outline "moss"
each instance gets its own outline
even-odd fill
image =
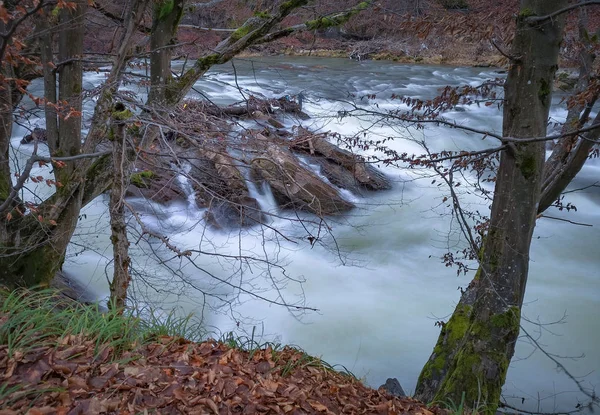
[[[504,329],[508,329],[512,330],[519,327],[520,319],[520,312],[519,308],[515,306],[511,306],[505,313],[501,314],[497,314],[491,317],[490,322],[492,327]]]
[[[518,164],[521,172],[524,178],[529,179],[535,175],[537,171],[537,167],[536,158],[531,154],[526,153],[521,156]]]
[[[141,129],[138,125],[132,124],[127,127],[127,133],[132,136],[137,136],[140,134],[141,130]]]
[[[514,306],[501,313],[492,315],[488,320],[475,318],[469,330],[468,338],[454,358],[449,371],[449,375],[440,387],[435,399],[441,402],[451,400],[458,403],[464,393],[466,403],[479,402],[485,403],[485,407],[471,408],[480,413],[491,414],[495,413],[510,361],[506,349],[507,342],[512,342],[517,338],[519,330],[520,312],[518,307]]]
[[[331,27],[339,26],[345,23],[353,16],[364,10],[370,6],[370,2],[361,2],[351,10],[347,12],[334,17],[322,17],[312,20],[306,22],[306,27],[310,30],[316,30],[323,29]]]
[[[149,170],[143,171],[131,174],[130,179],[131,184],[139,188],[148,188],[149,186],[145,179],[150,180],[156,178],[156,174]]]
[[[202,70],[207,70],[212,67],[212,66],[220,63],[221,55],[219,54],[212,54],[198,59],[196,65]]]
[[[280,6],[280,12],[282,16],[286,16],[293,10],[308,3],[308,0],[290,0],[283,2]]]
[[[433,358],[426,363],[419,377],[418,384],[420,386],[423,382],[433,380],[440,377],[441,373],[450,362],[450,353],[458,349],[459,344],[462,340],[469,329],[472,307],[464,304],[459,304],[449,321],[443,327],[436,345],[433,352]]]
[[[236,30],[230,35],[230,39],[234,42],[235,42],[241,39],[249,33],[250,33],[253,28],[251,25],[242,25],[241,27]]]
[[[523,18],[522,19],[533,16],[535,15],[534,11],[530,8],[523,8],[519,14],[519,18]]]
[[[8,180],[3,180],[5,179],[4,177],[0,179],[0,202],[1,202],[5,201],[8,197],[10,193],[11,187],[12,187]]]
[[[125,109],[120,111],[116,110],[112,112],[112,117],[114,120],[121,121],[127,120],[133,116],[133,114],[129,109]]]
[[[163,2],[156,4],[158,19],[159,21],[163,20],[170,15],[174,8],[175,3],[174,0],[167,0]]]
[[[448,342],[454,344],[458,343],[462,339],[469,328],[470,322],[471,307],[466,305],[459,304],[456,309],[452,317],[445,327],[448,337]]]
[[[545,79],[543,78],[541,79],[540,80],[540,87],[538,91],[538,96],[540,100],[544,105],[548,104],[548,99],[551,93],[551,86],[549,82]]]
[[[64,261],[64,258],[52,244],[48,244],[32,250],[16,258],[10,256],[0,259],[0,282],[10,288],[23,287],[34,287],[47,288]]]
[[[312,20],[306,22],[306,26],[308,30],[315,30],[322,29],[330,27],[335,26],[334,19],[333,19],[326,17],[320,17],[320,18]]]
[[[262,11],[254,13],[254,16],[258,17],[262,19],[268,19],[272,17],[272,16],[269,12],[265,11]]]

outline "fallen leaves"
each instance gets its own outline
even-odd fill
[[[162,336],[156,341],[116,357],[110,347],[98,348],[94,342],[72,336],[59,339],[53,347],[40,347],[10,356],[6,347],[0,345],[0,374],[8,383],[0,399],[0,415],[25,414],[56,414],[73,415],[157,413],[166,414],[333,414],[387,414],[440,415],[442,411],[409,399],[398,399],[367,387],[355,379],[327,369],[315,360],[306,365],[306,355],[292,348],[285,348],[277,353],[270,349],[258,350],[251,353],[235,350],[214,341],[194,343]]]

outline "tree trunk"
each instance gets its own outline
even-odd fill
[[[563,137],[559,140],[545,164],[543,181],[538,213],[542,213],[553,204],[581,169],[587,160],[590,151],[600,136],[600,130],[593,130],[581,137],[577,134]],[[584,92],[588,89],[591,77],[593,76],[595,56],[589,33],[587,31],[588,21],[586,8],[580,8],[579,13],[579,40],[581,47],[579,58],[580,66],[578,81],[573,95],[575,96]],[[596,92],[582,101],[578,101],[569,109],[566,121],[561,131],[563,134],[580,129],[584,126],[598,97],[598,93]],[[600,116],[596,116],[593,125],[600,123]]]
[[[13,112],[14,106],[12,98],[11,89],[12,83],[9,79],[14,78],[14,71],[12,65],[8,63],[4,56],[0,56],[0,206],[9,198],[12,186],[9,152],[12,133],[13,121]],[[0,244],[4,245],[9,238],[7,227],[8,216],[15,204],[12,204],[0,212]],[[10,22],[6,23],[0,18],[0,33],[6,33],[10,27]],[[0,37],[0,46],[5,50],[8,39]],[[0,256],[6,255],[2,249]]]
[[[13,117],[13,107],[11,97],[9,81],[0,79],[0,206],[8,199],[11,192],[12,186],[9,152],[10,148],[10,139],[12,135]],[[9,238],[7,227],[9,218],[13,215],[12,210],[15,204],[13,203],[5,209],[0,212],[0,244],[5,245]],[[12,77],[10,65],[3,65],[0,68],[0,78],[8,78]],[[0,31],[4,30],[0,19]],[[0,251],[0,257],[6,253]]]
[[[548,19],[536,24],[529,23],[527,16],[544,16],[567,5],[567,0],[522,0],[517,22],[517,30],[511,54],[515,59],[510,68],[505,88],[503,136],[517,139],[513,146],[502,154],[497,179],[488,233],[485,239],[478,272],[459,302],[451,318],[443,327],[433,353],[423,369],[417,385],[416,396],[425,401],[447,402],[451,400],[458,405],[464,393],[466,405],[473,408],[479,404],[486,405],[475,409],[491,414],[495,413],[519,332],[520,315],[528,274],[529,252],[537,212],[545,155],[543,143],[528,143],[519,139],[545,136],[554,78],[564,22],[563,18]]]
[[[167,87],[172,78],[171,73],[171,61],[173,40],[176,34],[177,27],[183,14],[183,0],[171,0],[167,1],[158,1],[153,4],[153,26],[151,31],[150,44],[150,74],[151,84],[149,96],[149,102],[160,105],[164,105],[166,101],[166,95]]]
[[[52,47],[53,41],[53,32],[49,24],[50,16],[44,12],[44,14],[38,17],[36,23],[36,31],[39,39],[40,47],[40,57],[43,68],[45,103],[44,104],[47,141],[51,154],[56,153],[58,142],[58,120],[55,106],[57,102],[57,97],[56,90],[57,80],[56,73],[54,69],[54,56]]]
[[[129,267],[131,262],[128,253],[129,241],[128,241],[124,209],[124,202],[125,192],[129,184],[131,169],[126,152],[127,152],[125,127],[125,117],[118,114],[126,114],[126,110],[122,109],[120,113],[116,111],[112,126],[114,134],[113,145],[113,183],[110,194],[109,210],[110,214],[111,240],[113,247],[113,278],[110,285],[110,297],[108,306],[122,312],[126,306],[127,292],[130,281]]]
[[[43,213],[34,211],[3,226],[2,244],[4,249],[0,259],[0,280],[10,286],[47,286],[63,263],[67,246],[74,231],[82,204],[83,189],[75,173],[75,162],[70,162],[63,168],[54,170],[56,178],[64,187],[57,187],[57,192],[66,194],[65,200],[61,205]],[[81,112],[82,66],[80,59],[83,52],[84,18],[87,5],[87,0],[79,0],[75,9],[61,8],[59,16],[62,26],[59,41],[59,59],[62,64],[60,70],[59,99],[66,101],[74,113],[69,117],[60,118],[58,126],[59,137],[53,156],[71,156],[80,154],[81,144],[81,116],[76,113]],[[53,90],[47,92],[51,98],[55,93],[55,86],[46,83],[46,87]],[[2,170],[1,177],[11,177]],[[12,113],[9,121],[6,125],[12,125]],[[47,52],[47,45],[42,45],[42,49]]]

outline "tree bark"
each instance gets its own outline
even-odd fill
[[[69,194],[60,209],[54,208],[50,211],[31,212],[24,217],[3,224],[2,239],[3,251],[0,257],[0,280],[9,286],[47,286],[62,265],[67,247],[76,225],[81,205],[83,191],[76,191]],[[63,64],[60,69],[59,99],[67,101],[75,113],[67,119],[60,119],[58,129],[59,136],[64,138],[56,143],[56,151],[52,156],[67,156],[80,154],[81,142],[81,117],[76,114],[81,111],[82,70],[80,58],[83,52],[84,19],[87,1],[79,0],[75,9],[61,9],[59,16],[63,28],[59,43],[59,59]],[[66,192],[71,188],[70,184],[79,182],[74,175],[75,169],[73,161],[61,169],[55,169],[55,177],[64,187],[57,188],[57,193]],[[2,170],[1,177],[11,177]],[[12,110],[10,120],[5,125],[12,125]],[[0,142],[6,142],[4,137]]]
[[[502,154],[495,189],[489,228],[482,251],[479,270],[458,304],[451,318],[442,329],[437,343],[417,382],[416,396],[425,401],[447,402],[451,400],[458,404],[464,395],[466,405],[472,408],[480,404],[486,405],[476,410],[491,414],[495,413],[520,328],[520,315],[528,274],[529,252],[538,206],[545,154],[543,143],[517,142]],[[522,0],[517,22],[517,30],[511,55],[517,58],[511,65],[506,82],[503,127],[503,136],[518,139],[545,136],[553,83],[565,18],[548,19],[540,24],[530,24],[526,17],[547,15],[567,5],[567,0]]]
[[[110,284],[110,297],[108,306],[122,313],[126,305],[127,293],[130,282],[130,276],[129,269],[131,261],[128,252],[129,243],[127,233],[124,209],[124,199],[126,190],[129,184],[131,169],[127,155],[125,119],[117,112],[113,118],[112,128],[114,133],[113,146],[113,178],[109,204],[111,235],[111,240],[113,247],[113,278]]]
[[[587,160],[590,151],[594,145],[594,141],[600,137],[600,131],[593,130],[581,137],[576,134],[563,137],[559,140],[545,164],[541,195],[538,213],[542,213],[553,204],[581,169]],[[588,89],[591,77],[595,75],[593,71],[595,56],[587,28],[588,19],[586,9],[582,7],[579,11],[579,23],[578,27],[581,50],[579,55],[580,65],[578,81],[574,92],[574,96],[583,93]],[[580,129],[584,126],[598,97],[596,92],[584,102],[575,102],[568,112],[566,121],[561,131],[564,134]],[[592,125],[600,124],[600,117],[596,116]]]
[[[54,34],[49,24],[50,16],[46,12],[42,16],[38,16],[36,23],[36,31],[39,38],[40,48],[40,56],[43,69],[45,102],[44,104],[47,141],[51,155],[57,151],[58,139],[58,121],[56,109],[57,97],[56,89],[57,79],[53,64],[54,60],[53,48],[52,47]]]
[[[184,0],[156,1],[153,6],[153,25],[150,37],[150,76],[151,84],[149,96],[149,101],[156,105],[164,105],[166,102],[166,95],[167,87],[172,80],[171,67],[172,48],[173,40],[176,34],[178,24],[183,14]]]

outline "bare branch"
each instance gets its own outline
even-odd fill
[[[543,16],[531,16],[526,18],[526,21],[531,24],[536,24],[548,20],[552,19],[560,15],[581,7],[596,5],[600,5],[600,0],[593,0],[591,1],[586,1],[570,5],[562,9],[556,11],[550,14]]]
[[[554,217],[542,214],[541,214],[537,216],[539,217],[537,218],[546,218],[561,221],[567,222],[572,224],[582,226],[589,227],[593,227],[593,225],[591,224],[582,223],[573,221],[567,219]]]

